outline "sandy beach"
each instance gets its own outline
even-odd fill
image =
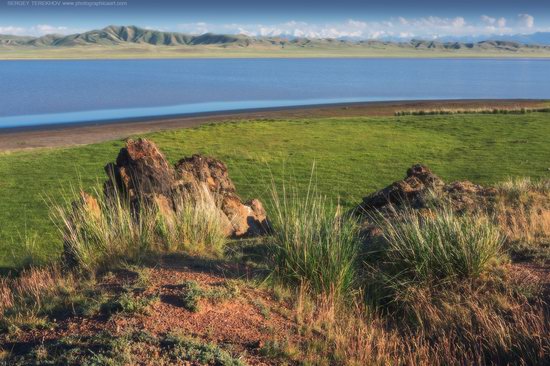
[[[227,112],[219,112],[196,115],[176,116],[148,119],[140,119],[72,125],[49,126],[20,129],[0,129],[0,152],[26,149],[71,146],[125,138],[132,135],[164,130],[196,127],[204,124],[256,119],[322,118],[335,117],[380,116],[392,116],[396,111],[442,109],[515,108],[534,108],[547,106],[547,102],[540,100],[441,100],[437,101],[407,101],[373,102],[327,105],[287,107],[258,110]]]

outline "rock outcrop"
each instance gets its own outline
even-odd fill
[[[229,177],[228,171],[226,165],[222,162],[216,159],[199,155],[194,155],[191,157],[182,159],[175,165],[176,175],[178,180],[177,185],[179,189],[192,194],[196,187],[202,186],[206,186],[223,213],[228,219],[232,226],[234,236],[256,236],[266,232],[269,228],[266,213],[261,202],[256,199],[243,203],[237,194],[235,186]]]
[[[125,148],[121,149],[115,163],[110,163],[105,166],[105,170],[109,178],[104,185],[104,191],[107,196],[121,195],[127,197],[134,208],[138,208],[140,204],[156,202],[162,210],[174,209],[173,196],[175,181],[175,171],[155,144],[145,139],[128,140]]]
[[[171,166],[154,143],[145,139],[128,140],[125,148],[121,149],[115,163],[108,164],[105,169],[109,179],[104,186],[105,196],[120,196],[127,197],[134,209],[138,209],[141,205],[155,203],[164,214],[169,215],[178,209],[178,205],[190,199],[197,199],[199,195],[204,193],[201,187],[206,187],[211,199],[219,209],[222,220],[226,223],[228,236],[236,237],[261,235],[267,232],[269,227],[265,211],[259,199],[244,203],[237,194],[235,187],[229,176],[226,164],[216,159],[200,155],[196,155],[180,160],[175,167]]]
[[[417,164],[408,169],[404,179],[393,183],[387,187],[364,198],[363,201],[356,210],[359,214],[375,210],[383,211],[393,206],[394,207],[406,206],[417,209],[427,208],[431,201],[435,199],[448,202],[455,211],[466,211],[475,209],[486,204],[496,193],[495,189],[491,188],[486,188],[468,181],[459,181],[447,184],[427,167],[421,164]]]

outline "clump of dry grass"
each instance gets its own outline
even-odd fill
[[[538,108],[512,107],[507,108],[446,108],[421,110],[412,109],[394,112],[395,116],[404,116],[411,115],[416,116],[421,115],[443,115],[466,114],[525,114],[538,112],[543,113],[550,112],[550,108],[546,107]]]
[[[215,204],[202,186],[194,197],[180,198],[176,204],[176,212],[168,211],[157,201],[139,205],[138,209],[132,207],[127,199],[119,192],[112,198],[97,193],[97,207],[92,207],[88,204],[68,205],[53,205],[52,216],[64,238],[65,257],[84,272],[91,272],[116,266],[126,262],[138,262],[150,254],[180,251],[209,255],[221,253],[226,242],[226,236],[224,224]]]
[[[528,178],[517,178],[508,180],[497,185],[497,198],[493,208],[495,218],[501,230],[507,237],[508,246],[516,256],[527,258],[535,256],[546,260],[550,259],[550,180],[534,181]]]
[[[224,247],[227,242],[226,237],[226,230],[221,213],[213,197],[210,193],[205,184],[194,188],[193,196],[187,195],[185,198],[180,196],[175,203],[177,209],[174,215],[164,216],[161,217],[162,236],[167,243],[167,249],[170,251],[184,251],[191,254],[208,255],[213,255],[218,256],[222,254]]]
[[[88,300],[83,289],[90,284],[86,281],[78,281],[71,273],[63,273],[56,265],[42,268],[32,268],[22,271],[18,277],[12,278],[4,277],[0,279],[0,324],[0,328],[9,331],[15,331],[46,326],[48,315],[77,311],[77,308],[84,310],[82,306]]]
[[[526,299],[519,297],[515,298],[496,289],[477,288],[465,286],[436,293],[418,291],[414,300],[409,303],[417,317],[406,317],[402,313],[384,314],[367,307],[360,300],[350,307],[342,308],[341,303],[328,296],[312,299],[307,291],[299,291],[296,302],[295,309],[298,325],[305,342],[302,346],[305,360],[311,364],[328,365],[369,365],[373,364],[426,365],[501,364],[544,364],[549,361],[550,341],[547,336],[550,329],[550,315],[542,304],[530,304]]]
[[[382,235],[366,246],[367,267],[354,271],[355,283],[363,284],[351,301],[341,302],[336,293],[328,291],[312,291],[305,275],[295,301],[296,320],[305,343],[301,345],[305,361],[312,364],[329,365],[399,364],[414,365],[511,364],[544,364],[550,361],[550,315],[548,307],[540,298],[541,290],[538,283],[521,274],[517,275],[508,265],[503,248],[507,239],[497,215],[479,211],[459,214],[443,203],[429,210],[417,211],[408,208],[396,210],[390,218],[377,220]],[[512,186],[540,194],[547,192],[546,184],[523,182]],[[529,226],[529,230],[540,232],[540,227]],[[366,254],[356,252],[359,258]]]

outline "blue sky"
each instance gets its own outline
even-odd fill
[[[316,37],[351,37],[358,38],[411,37],[434,38],[445,36],[476,36],[523,33],[532,33],[538,31],[550,31],[550,0],[457,0],[453,1],[417,0],[361,0],[316,1],[282,0],[275,1],[247,0],[172,1],[166,0],[128,0],[123,2],[107,1],[40,1],[0,0],[0,34],[39,35],[51,33],[62,33],[66,34],[100,28],[110,24],[127,25],[137,25],[156,29],[200,34],[205,32],[224,33],[238,33],[269,36],[286,35]]]

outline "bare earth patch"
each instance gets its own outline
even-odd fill
[[[145,313],[127,314],[123,311],[107,315],[102,312],[90,317],[77,316],[59,320],[47,328],[0,335],[0,344],[4,344],[4,352],[25,353],[42,344],[50,344],[69,337],[95,337],[102,332],[114,339],[138,332],[150,335],[159,339],[174,333],[195,339],[201,342],[215,344],[246,364],[255,365],[270,365],[274,362],[261,355],[261,348],[268,342],[275,340],[295,343],[299,341],[289,306],[275,300],[270,292],[247,285],[245,278],[250,269],[237,264],[200,263],[184,257],[166,257],[153,267],[139,269],[147,272],[148,282],[146,287],[140,289],[136,282],[136,274],[125,270],[103,276],[97,286],[113,297],[120,296],[129,286],[133,286],[131,292],[136,299],[154,297],[158,299],[150,304]],[[202,290],[214,295],[198,299],[198,311],[187,310],[182,300],[183,284],[194,281]],[[133,361],[143,365],[150,364],[155,357],[163,352],[157,346],[143,346],[133,354]],[[226,293],[230,287],[232,292]]]

